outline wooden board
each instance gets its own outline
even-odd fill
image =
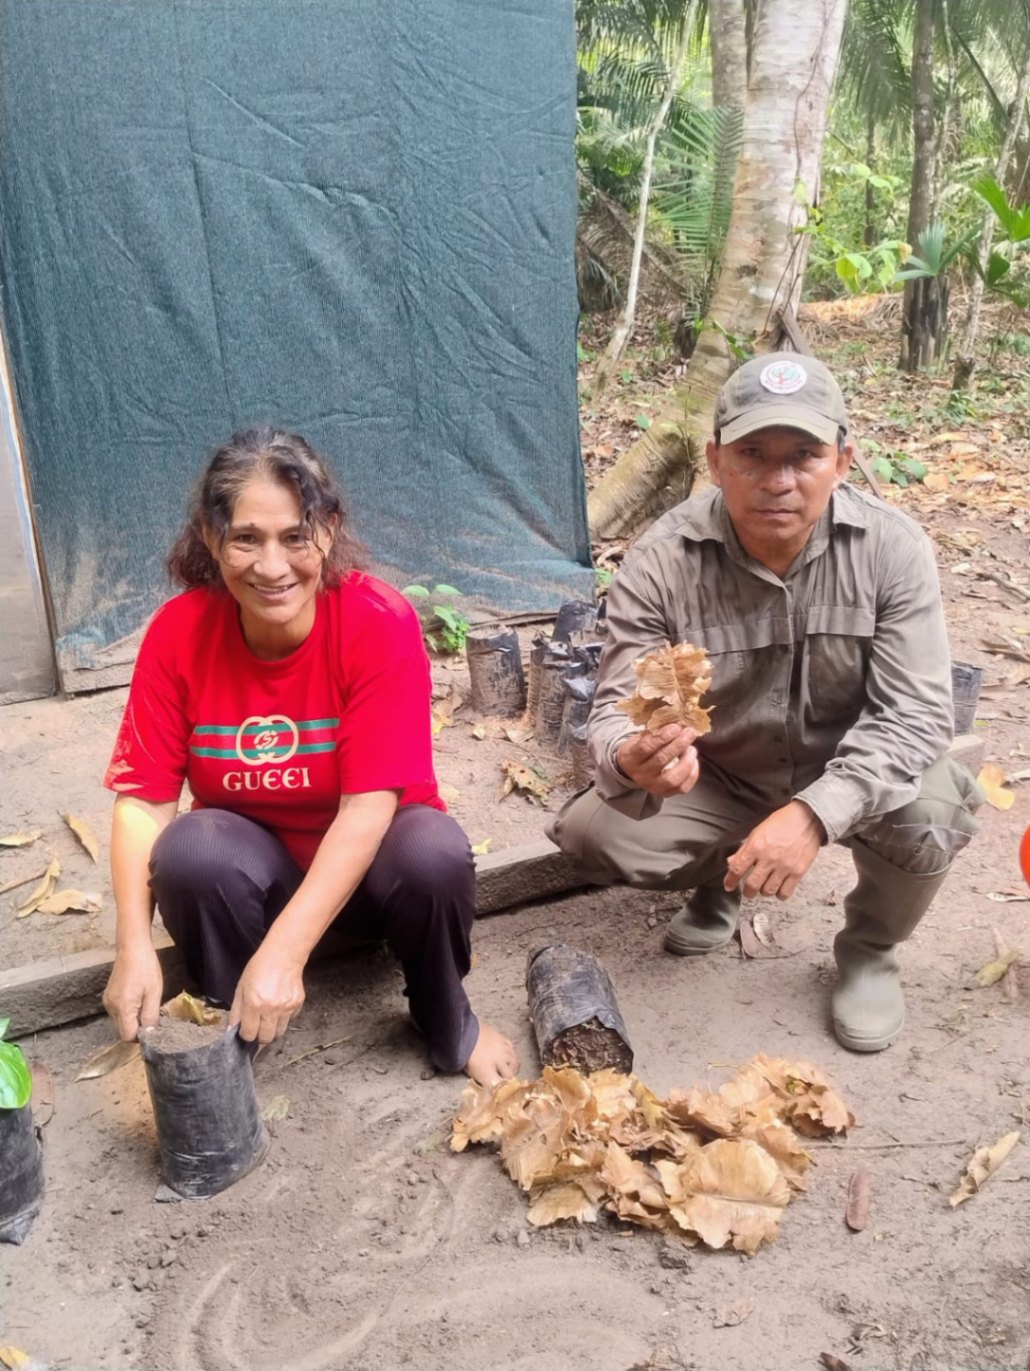
[[[114,949],[104,948],[52,958],[9,970],[0,971],[0,1011],[11,1020],[8,1036],[12,1039],[101,1013],[101,996],[113,963]],[[584,882],[554,844],[543,840],[477,858],[478,915],[488,914],[576,888]],[[182,958],[166,938],[157,946],[165,976],[165,997],[174,995],[184,987]]]

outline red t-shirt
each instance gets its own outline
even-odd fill
[[[400,806],[421,803],[444,811],[433,771],[430,705],[430,672],[416,613],[401,594],[377,579],[355,571],[337,588],[318,594],[314,627],[305,642],[285,658],[268,662],[253,655],[243,637],[235,601],[224,589],[196,589],[173,598],[154,615],[141,645],[121,726],[104,783],[110,789],[156,803],[176,800],[186,779],[196,807],[226,808],[257,821],[275,833],[305,870],[337,812],[341,795],[389,789],[400,790]]]

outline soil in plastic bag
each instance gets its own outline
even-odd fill
[[[542,1063],[549,1066],[571,1066],[585,1073],[607,1068],[627,1073],[632,1070],[633,1054],[608,971],[595,956],[561,943],[541,948],[530,955],[526,976],[529,1007]]]
[[[237,1027],[227,1031],[219,1025],[201,1026],[178,1020],[162,1019],[157,1027],[141,1032],[141,1049],[157,1127],[162,1180],[180,1198],[205,1198],[217,1194],[254,1169],[264,1159],[269,1138],[258,1109],[249,1048],[239,1040]]]
[[[19,1244],[23,1241],[41,1207],[44,1183],[41,1147],[30,1104],[18,1109],[0,1109],[0,1242]]]

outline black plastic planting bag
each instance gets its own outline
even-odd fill
[[[20,1245],[41,1207],[43,1190],[42,1152],[30,1104],[18,1109],[0,1109],[0,1241]]]
[[[467,636],[466,653],[470,676],[470,705],[479,713],[511,718],[521,714],[526,706],[526,685],[518,637],[514,629],[473,629]]]
[[[264,1159],[269,1139],[258,1109],[249,1048],[241,1042],[235,1027],[212,1040],[182,1051],[162,1051],[151,1038],[157,1030],[142,1030],[141,1047],[157,1128],[162,1179],[170,1191],[180,1198],[200,1199],[219,1193],[250,1172]]]
[[[609,974],[601,962],[591,954],[561,943],[539,949],[530,955],[527,971],[529,1009],[542,1063],[549,1066],[572,1066],[586,1073],[608,1067],[626,1073],[632,1070],[633,1054]]]

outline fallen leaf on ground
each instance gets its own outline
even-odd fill
[[[821,1352],[819,1359],[820,1363],[825,1369],[825,1371],[851,1371],[850,1364],[833,1354],[828,1352]]]
[[[993,1146],[978,1148],[968,1165],[958,1187],[948,1200],[951,1207],[955,1207],[977,1194],[989,1178],[998,1170],[1020,1138],[1020,1130],[1015,1130],[1001,1137]]]
[[[442,783],[438,785],[438,793],[443,800],[447,803],[451,803],[459,798],[461,793],[459,789],[450,784]]]
[[[1030,902],[1030,895],[1013,890],[1007,891],[992,891],[987,893],[986,898],[992,901],[1001,903],[1018,902]]]
[[[525,795],[527,799],[543,805],[550,796],[550,785],[529,767],[509,760],[501,763],[501,770],[505,777],[499,792],[499,801],[516,790]]]
[[[943,472],[929,472],[923,479],[923,484],[926,489],[937,492],[947,491],[950,485],[950,476]]]
[[[634,695],[619,702],[617,708],[629,716],[635,724],[644,726],[648,731],[656,732],[669,723],[685,725],[704,735],[710,731],[710,712],[699,705],[700,698],[711,685],[712,666],[704,649],[688,643],[681,643],[674,646],[661,648],[635,661],[632,666],[639,680]]]
[[[89,825],[82,819],[70,813],[66,813],[61,816],[95,864],[99,855],[99,844]]]
[[[98,913],[102,907],[99,895],[84,892],[74,889],[66,889],[59,891],[55,891],[37,905],[37,912],[47,914],[60,915],[72,912],[91,914]]]
[[[872,1174],[867,1168],[859,1167],[853,1174],[850,1180],[846,1213],[845,1217],[847,1226],[853,1231],[863,1231],[867,1224],[872,1192]]]
[[[53,1076],[49,1067],[43,1062],[37,1059],[29,1061],[29,1067],[32,1083],[31,1106],[34,1124],[39,1128],[45,1127],[53,1116],[55,1105],[55,1089]]]
[[[226,1011],[208,1005],[184,991],[161,1006],[161,1015],[203,1026],[224,1023],[227,1017]]]
[[[140,1049],[138,1041],[129,1042],[118,1040],[105,1046],[88,1058],[75,1078],[76,1081],[98,1078],[120,1068],[138,1056]]]
[[[998,766],[989,762],[982,767],[977,777],[978,782],[984,790],[987,802],[998,810],[1005,811],[1012,807],[1015,800],[1015,794],[1012,790],[1004,788],[1008,778]]]
[[[487,734],[486,728],[481,724],[477,724],[471,728],[471,736],[478,740],[483,740],[486,738]]]
[[[1001,980],[1009,969],[1010,966],[1020,958],[1021,954],[1020,949],[1009,949],[996,959],[983,966],[976,974],[975,978],[978,985],[985,988],[990,986]]]
[[[26,917],[35,911],[38,906],[53,892],[57,879],[61,872],[61,863],[55,856],[51,861],[40,883],[18,910],[17,917],[21,918]]]
[[[511,742],[517,746],[525,746],[534,736],[534,731],[532,727],[515,725],[517,726],[504,726],[502,730],[504,736]]]
[[[267,1122],[274,1122],[284,1120],[288,1117],[290,1106],[289,1098],[280,1094],[271,1099],[262,1111],[261,1118]]]
[[[492,837],[487,837],[480,842],[471,846],[471,850],[474,855],[484,855],[488,852],[492,842]]]
[[[716,1309],[713,1318],[713,1328],[732,1327],[740,1325],[753,1312],[755,1305],[755,1299],[748,1297],[740,1297]]]
[[[42,830],[34,830],[29,832],[19,832],[0,837],[0,847],[17,848],[29,845],[38,840],[42,834]]]
[[[9,1344],[0,1346],[0,1363],[10,1371],[23,1371],[31,1366],[31,1360],[29,1356],[16,1346]]]

